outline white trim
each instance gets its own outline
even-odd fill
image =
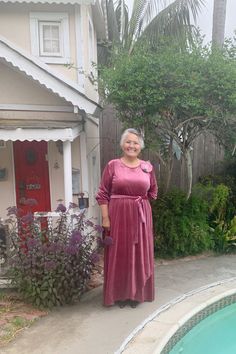
[[[70,203],[73,201],[72,182],[72,162],[71,147],[71,143],[70,141],[67,141],[63,142],[63,153],[64,181],[64,197],[65,205],[68,209]]]
[[[87,152],[86,133],[84,132],[83,131],[80,135],[80,152],[81,170],[81,192],[86,193],[89,195],[89,180],[88,165]]]
[[[44,87],[45,87],[74,105],[79,107],[79,109],[83,110],[87,113],[93,114],[97,107],[99,107],[97,103],[90,99],[80,92],[79,87],[77,84],[67,79],[59,73],[52,70],[49,66],[45,64],[40,60],[35,57],[30,55],[14,45],[4,38],[0,36],[0,58],[11,64],[15,70],[22,72],[31,79],[39,83]]]
[[[13,192],[14,204],[17,205],[16,192],[16,188],[15,171],[15,164],[14,157],[13,142],[11,142],[10,147],[11,151],[12,165],[12,178]]]
[[[49,182],[50,198],[50,205],[52,210],[53,202],[54,202],[53,197],[53,192],[52,185],[53,181],[52,176],[52,170],[53,166],[52,161],[52,157],[53,157],[51,144],[48,142],[47,141],[47,145],[48,163],[48,172]]]
[[[30,12],[30,26],[31,46],[32,54],[40,58],[43,62],[47,63],[64,64],[70,64],[71,60],[70,57],[69,34],[69,18],[68,13],[61,13],[57,12],[53,13],[39,12]],[[61,32],[62,36],[60,38],[60,42],[62,46],[61,51],[61,55],[56,54],[54,57],[53,54],[48,55],[40,55],[40,44],[42,39],[40,36],[40,29],[39,31],[40,22],[58,22],[61,26],[60,34]]]
[[[82,11],[81,6],[75,5],[75,26],[76,46],[77,67],[78,68],[77,73],[77,78],[80,89],[83,93],[85,90],[85,83],[84,62],[84,44],[83,40],[84,36],[83,30],[82,19]]]
[[[0,104],[0,110],[6,111],[4,110],[15,111],[32,111],[51,112],[58,112],[75,113],[79,113],[74,111],[74,107],[72,106],[56,106],[46,105],[42,105],[26,104],[28,105],[20,104]]]
[[[49,140],[55,141],[59,140],[64,141],[70,141],[72,142],[75,138],[79,136],[81,132],[81,128],[82,127],[78,126],[74,128],[57,129],[59,128],[47,129],[41,129],[43,128],[35,129],[25,129],[21,128],[11,129],[0,129],[0,140],[9,141],[7,140],[14,141],[18,140],[23,141],[27,140],[30,141],[36,140],[37,141],[51,141]]]

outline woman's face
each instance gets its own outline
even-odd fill
[[[122,151],[123,149],[124,156],[131,157],[137,157],[139,154],[141,150],[141,148],[140,143],[138,138],[135,134],[129,133],[126,137],[122,146]]]

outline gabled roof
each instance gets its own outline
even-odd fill
[[[53,70],[47,65],[42,62],[37,58],[25,52],[10,42],[6,39],[0,36],[0,59],[3,63],[5,62],[16,70],[22,73],[28,78],[37,82],[41,85],[64,99],[69,102],[74,106],[78,107],[80,111],[85,111],[86,113],[93,114],[99,105],[94,101],[88,98],[85,94],[81,93],[79,88],[77,84],[72,81],[67,79],[59,73]]]

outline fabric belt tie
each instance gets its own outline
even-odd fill
[[[133,199],[135,203],[137,206],[139,217],[139,230],[142,226],[142,223],[146,223],[146,222],[143,209],[143,200],[147,200],[149,198],[146,196],[139,196],[121,195],[111,195],[110,199]],[[134,243],[138,243],[138,232],[134,232],[133,239],[134,237]]]

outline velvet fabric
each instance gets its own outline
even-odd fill
[[[105,246],[104,257],[104,305],[108,306],[113,304],[117,301],[124,301],[128,299],[141,302],[154,300],[154,257],[153,234],[152,213],[149,199],[155,199],[157,196],[157,185],[154,171],[151,162],[141,161],[138,167],[130,167],[126,165],[119,159],[115,159],[110,161],[104,169],[100,186],[96,199],[99,204],[108,204],[109,216],[111,225],[110,232],[112,239],[112,244]]]

